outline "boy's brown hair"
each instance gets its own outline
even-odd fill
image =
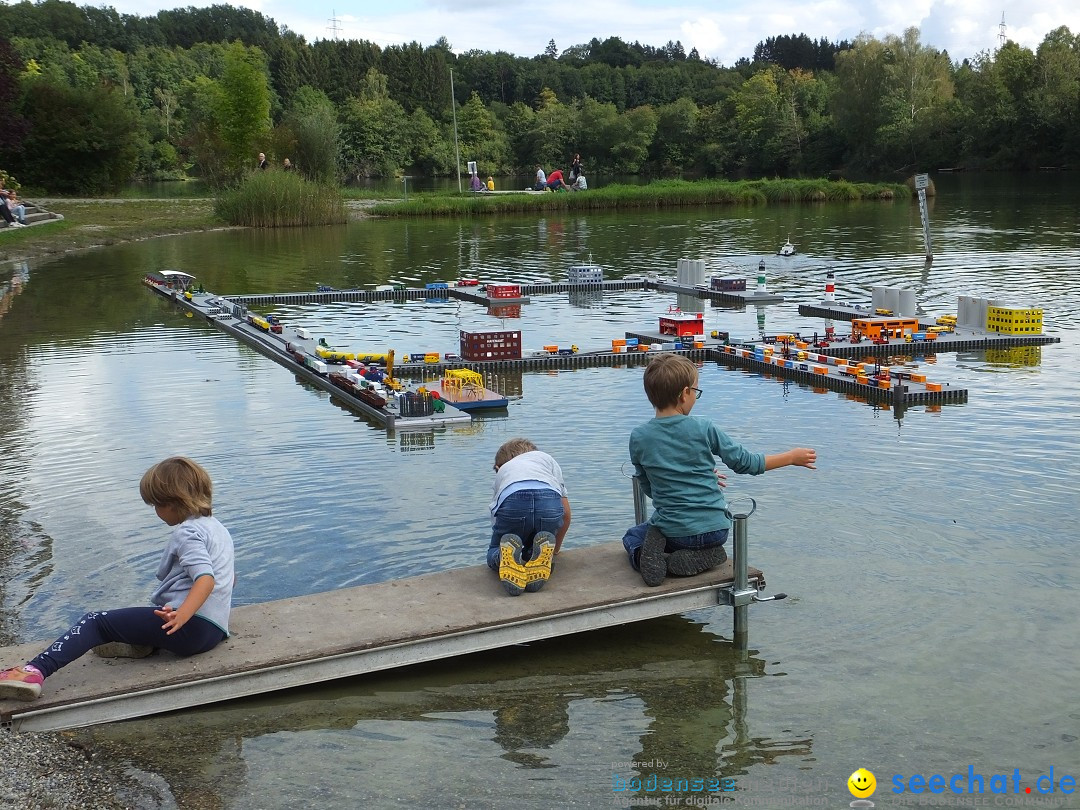
[[[504,443],[497,451],[495,457],[495,468],[497,469],[510,460],[515,457],[525,453],[537,450],[535,444],[526,438],[514,438]]]
[[[681,355],[672,353],[654,355],[648,362],[643,377],[644,389],[651,404],[657,409],[664,409],[676,405],[684,389],[695,386],[698,375],[697,369],[693,362]]]
[[[186,517],[211,516],[212,484],[209,474],[201,465],[186,457],[171,457],[152,466],[143,476],[140,482],[140,494],[145,503],[157,506],[176,506]]]

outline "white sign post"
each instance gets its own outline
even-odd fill
[[[932,262],[933,256],[928,211],[926,201],[926,190],[929,185],[929,179],[928,174],[916,174],[914,179],[919,201],[920,214],[923,231],[927,263]]]

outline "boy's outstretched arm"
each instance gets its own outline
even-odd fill
[[[567,498],[563,496],[562,501],[564,516],[563,523],[555,537],[555,549],[554,553],[558,554],[561,548],[562,543],[571,522],[571,508]]]
[[[765,471],[787,466],[802,466],[811,469],[815,469],[816,451],[808,448],[794,448],[784,453],[765,455]]]

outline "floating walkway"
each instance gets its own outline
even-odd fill
[[[168,283],[169,275],[176,276],[179,271],[162,271],[163,280],[151,275],[144,277],[144,283],[157,293],[200,316],[270,359],[284,366],[301,378],[326,392],[355,411],[368,416],[390,429],[429,428],[438,425],[471,422],[471,416],[445,403],[445,412],[422,416],[402,416],[394,403],[388,402],[386,408],[377,408],[332,383],[328,375],[298,361],[288,347],[300,348],[302,355],[314,362],[318,360],[315,341],[291,327],[282,326],[280,334],[261,330],[245,320],[247,308],[208,293],[177,289]],[[186,279],[193,278],[187,274],[178,274]]]
[[[616,280],[590,283],[547,282],[520,284],[522,298],[505,299],[501,298],[493,299],[473,291],[476,287],[414,288],[403,288],[372,290],[322,290],[307,292],[254,294],[230,296],[228,300],[246,306],[292,306],[315,303],[427,300],[443,301],[450,298],[488,306],[497,306],[528,303],[528,295],[550,294],[568,291],[609,291],[643,289],[648,285],[646,281],[620,281]]]
[[[671,282],[659,281],[650,281],[646,285],[661,291],[691,295],[717,302],[740,304],[766,304],[781,303],[785,300],[783,296],[768,292],[760,292],[755,289],[727,291],[690,287]]]
[[[962,328],[957,331],[936,333],[934,340],[864,340],[854,343],[831,336],[829,342],[814,340],[812,348],[777,350],[757,340],[731,345],[725,332],[712,339],[701,335],[700,348],[685,348],[670,335],[647,332],[627,332],[625,336],[652,345],[663,343],[662,351],[675,351],[697,362],[716,361],[726,365],[784,377],[813,387],[829,389],[870,402],[907,406],[967,402],[968,390],[929,380],[915,368],[883,368],[876,358],[1047,345],[1061,340],[1047,335],[998,335]],[[328,381],[328,367],[313,369],[293,358],[288,344],[309,341],[303,330],[286,327],[290,338],[261,331],[248,323],[246,305],[339,301],[444,298],[448,296],[493,303],[466,288],[355,290],[323,290],[319,292],[224,298],[178,290],[168,284],[155,283],[150,276],[146,282],[159,293],[188,307],[356,410],[379,420],[389,428],[424,427],[469,419],[469,415],[454,408],[452,398],[446,403],[446,412],[429,417],[401,417],[385,409],[375,408]],[[546,370],[646,364],[651,351],[598,351],[541,354],[515,359],[480,361],[441,358],[439,363],[401,362],[393,369],[399,378],[417,380],[440,379],[448,369],[467,369],[487,376],[508,371]],[[636,279],[628,281],[570,282],[520,285],[523,293],[540,294],[568,291],[656,288],[715,298],[719,293],[653,279]],[[840,320],[869,315],[866,308],[825,301],[799,310],[803,314]],[[162,271],[188,277],[176,271]],[[866,362],[847,362],[853,358]]]
[[[513,598],[504,594],[496,574],[484,565],[235,608],[230,619],[231,638],[208,653],[182,659],[165,652],[145,659],[102,659],[90,653],[47,679],[41,698],[27,703],[0,699],[0,723],[17,731],[57,730],[134,718],[344,678],[731,603],[746,605],[751,596],[738,592],[731,598],[735,574],[730,560],[712,571],[691,578],[669,578],[659,587],[647,588],[629,565],[620,540],[586,548],[567,549],[557,557],[552,577],[543,590]],[[32,658],[54,639],[0,649],[0,663],[12,667]],[[749,568],[748,588],[755,593],[765,587],[763,572]]]
[[[807,354],[804,360],[785,358],[779,352],[765,357],[753,347],[741,346],[726,346],[718,359],[725,365],[788,378],[816,388],[823,388],[855,396],[868,402],[887,403],[897,406],[928,405],[966,402],[969,396],[966,389],[926,380],[925,375],[905,367],[876,369],[872,364],[852,364],[840,359],[815,352]]]

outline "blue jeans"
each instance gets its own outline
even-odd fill
[[[557,534],[564,521],[564,513],[561,495],[557,491],[546,489],[527,489],[514,492],[506,498],[497,510],[487,557],[487,565],[494,570],[499,569],[499,544],[503,535],[512,533],[520,537],[523,544],[523,561],[531,557],[533,539],[537,533],[542,531]]]
[[[181,656],[189,656],[210,650],[227,637],[214,623],[195,615],[177,631],[169,636],[163,629],[164,620],[156,615],[153,607],[133,607],[114,610],[87,613],[49,647],[30,662],[46,677],[79,658],[92,648],[110,642],[118,642],[164,649]]]
[[[700,549],[724,545],[728,536],[729,529],[722,529],[689,536],[677,537],[666,537],[665,553],[688,549]],[[623,540],[624,547],[628,553],[629,561],[634,570],[639,570],[640,550],[644,543],[645,535],[650,524],[646,522],[630,528],[624,535]]]

